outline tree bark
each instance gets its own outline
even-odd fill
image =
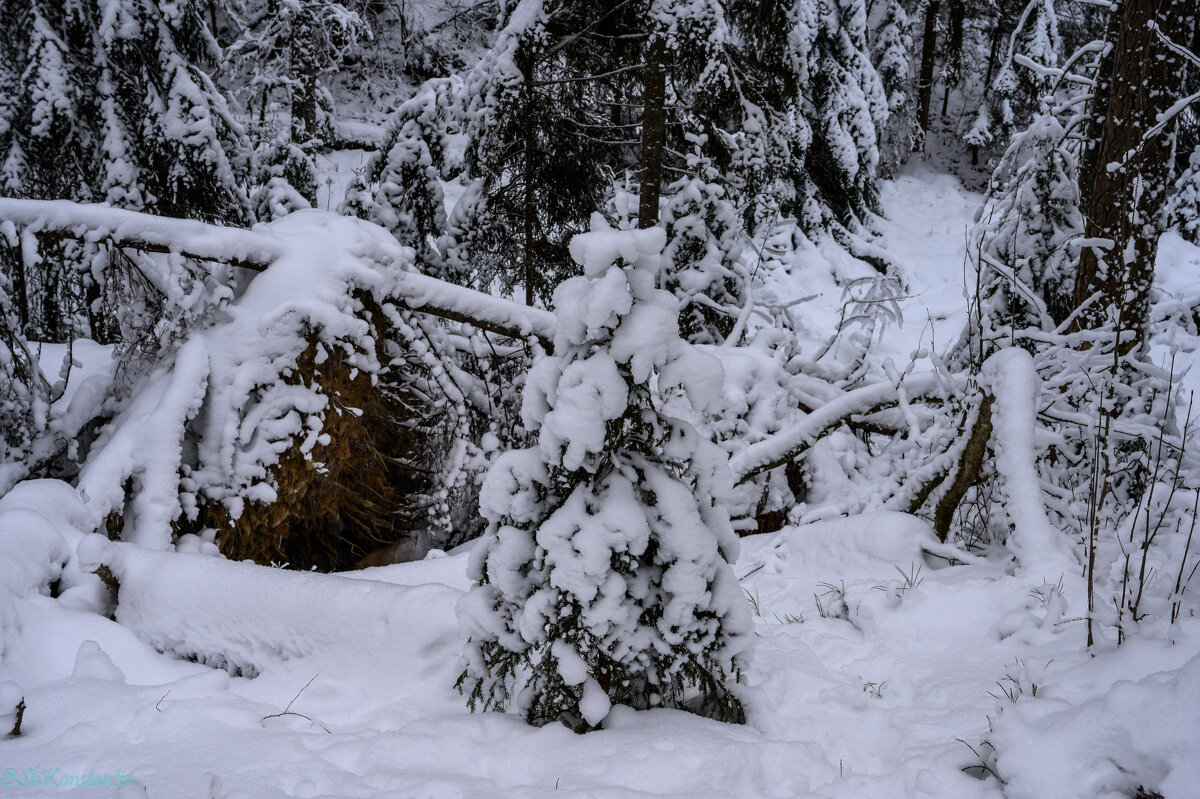
[[[940,0],[929,0],[926,8],[921,61],[918,82],[918,103],[917,116],[918,126],[922,133],[917,147],[918,151],[924,149],[924,133],[929,130],[930,111],[932,96],[934,63],[936,59],[937,29],[936,23],[940,7]]]
[[[955,512],[971,486],[978,483],[987,450],[987,445],[992,433],[992,409],[994,397],[985,393],[981,398],[977,416],[953,479],[949,488],[936,505],[934,513],[934,529],[940,541],[945,542],[949,536]]]
[[[1183,57],[1167,48],[1155,35],[1154,26],[1168,34],[1189,30],[1195,13],[1194,0],[1124,0],[1111,14],[1108,40],[1113,47],[1104,64],[1092,111],[1091,139],[1095,144],[1085,158],[1080,177],[1087,238],[1109,240],[1112,246],[1084,247],[1075,279],[1074,302],[1077,307],[1098,292],[1101,296],[1079,316],[1078,328],[1093,328],[1119,321],[1123,328],[1135,330],[1140,341],[1144,339],[1158,238],[1165,226],[1165,207],[1169,185],[1175,123],[1170,121],[1158,133],[1147,135],[1178,97],[1185,65]]]
[[[663,152],[665,144],[666,48],[661,38],[656,37],[650,45],[643,74],[644,78],[641,156],[641,174],[639,204],[639,228],[649,228],[658,224],[663,164]]]

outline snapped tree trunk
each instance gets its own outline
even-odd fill
[[[639,210],[639,228],[653,227],[658,223],[666,123],[665,106],[666,88],[665,45],[661,38],[656,37],[650,46],[643,72],[644,79]]]
[[[917,121],[922,134],[918,142],[918,149],[924,149],[924,133],[928,131],[932,96],[934,63],[936,59],[937,29],[937,19],[940,8],[940,0],[929,0],[926,7],[921,59],[918,82],[918,98]]]
[[[1168,34],[1190,30],[1195,13],[1195,0],[1125,0],[1111,13],[1108,40],[1113,47],[1101,69],[1101,79],[1093,104],[1090,138],[1094,143],[1080,170],[1087,238],[1108,240],[1111,246],[1083,248],[1074,286],[1075,308],[1098,292],[1100,296],[1079,317],[1078,328],[1094,328],[1120,319],[1123,328],[1136,330],[1140,339],[1144,337],[1158,238],[1164,228],[1175,124],[1172,120],[1154,132],[1160,118],[1179,97],[1185,64],[1183,57],[1165,46],[1155,34],[1155,27]]]

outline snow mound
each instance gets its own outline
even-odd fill
[[[80,558],[87,568],[108,565],[120,586],[115,620],[160,651],[251,676],[294,659],[341,663],[344,669],[356,661],[382,664],[408,661],[429,641],[429,628],[453,628],[453,602],[461,592],[444,585],[402,586],[371,580],[262,567],[250,562],[234,562],[203,555],[150,551],[95,535],[80,543]],[[465,569],[464,557],[457,564]]]

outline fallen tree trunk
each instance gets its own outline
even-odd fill
[[[995,398],[989,394],[984,394],[981,399],[979,409],[949,488],[938,501],[934,513],[934,529],[940,541],[945,542],[948,537],[955,512],[971,486],[977,483],[981,474],[988,443],[992,433],[992,408]]]
[[[69,202],[0,198],[0,225],[6,222],[23,233],[93,242],[107,242],[116,247],[183,256],[190,259],[224,263],[254,271],[263,271],[295,246],[266,230],[224,227],[199,221],[162,217],[100,205]],[[457,322],[470,324],[482,330],[513,338],[537,337],[545,347],[551,348],[554,334],[554,314],[416,273],[406,272],[401,278],[395,300],[409,309]]]

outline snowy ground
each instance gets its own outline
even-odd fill
[[[1082,579],[1071,561],[1015,572],[985,561],[948,566],[925,523],[903,514],[884,513],[821,522],[745,539],[736,571],[756,612],[757,650],[746,680],[747,726],[724,725],[676,711],[616,712],[602,730],[580,737],[559,726],[532,729],[513,716],[470,713],[454,689],[461,643],[453,606],[466,587],[464,553],[342,575],[302,574],[190,554],[151,552],[90,537],[77,549],[84,568],[106,562],[123,585],[115,622],[93,611],[98,598],[83,585],[46,597],[38,559],[80,544],[71,498],[43,482],[0,499],[0,714],[25,697],[23,736],[0,742],[0,796],[59,796],[64,788],[46,786],[46,769],[60,783],[72,774],[134,775],[133,785],[84,789],[91,795],[205,798],[340,797],[914,797],[1044,799],[1131,797],[1138,785],[1184,799],[1200,792],[1200,619],[1150,629],[1120,649],[1084,647]],[[963,240],[976,198],[950,177],[917,171],[885,187],[889,250],[905,264],[908,289],[903,322],[882,344],[899,364],[921,342],[943,348],[963,324]],[[788,290],[815,284],[804,316],[815,331],[835,317],[841,301],[837,282],[867,268],[826,249],[797,260]],[[1184,265],[1197,253],[1179,243],[1173,251]],[[240,677],[193,659],[238,667]]]

